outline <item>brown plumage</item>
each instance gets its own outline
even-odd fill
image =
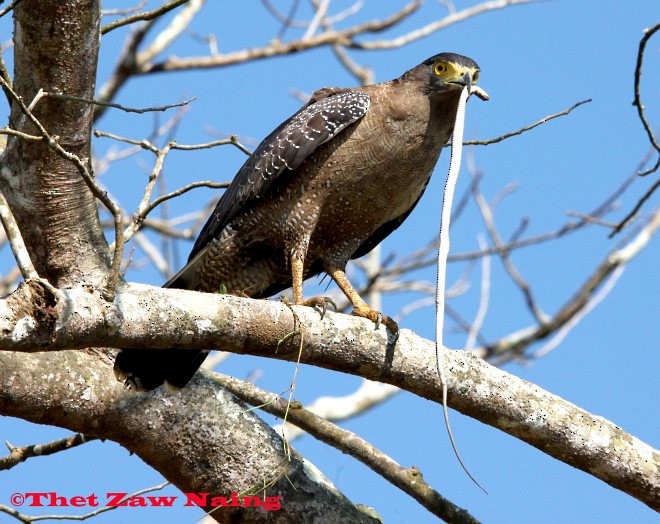
[[[444,53],[433,56],[393,81],[356,88],[327,88],[316,91],[307,105],[267,136],[239,171],[199,235],[185,267],[165,286],[216,293],[221,290],[257,298],[268,297],[292,286],[294,303],[325,306],[323,298],[303,300],[302,280],[326,271],[351,301],[355,314],[383,323],[396,335],[399,330],[393,320],[371,309],[354,290],[343,272],[348,261],[368,253],[405,220],[423,193],[442,149],[451,135],[461,88],[477,81],[478,65],[462,55]],[[181,350],[157,351],[125,349],[118,356],[114,367],[119,379],[131,387],[151,390],[166,381],[180,388],[188,382],[207,354]]]

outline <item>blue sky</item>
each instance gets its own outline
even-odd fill
[[[660,9],[654,0],[612,1],[545,1],[485,14],[399,49],[371,52],[350,52],[353,59],[374,69],[377,82],[395,77],[436,52],[453,51],[473,57],[481,67],[480,85],[492,95],[488,104],[473,98],[467,108],[466,138],[490,138],[516,129],[589,98],[593,100],[567,116],[499,144],[465,150],[484,174],[482,190],[489,201],[512,181],[518,186],[497,208],[496,223],[504,239],[514,232],[523,216],[529,219],[528,235],[556,229],[568,220],[567,211],[591,212],[633,172],[650,147],[633,106],[633,73],[641,31],[659,21]],[[483,495],[461,471],[447,441],[439,406],[404,392],[386,404],[343,424],[407,466],[418,465],[427,483],[486,522],[652,522],[655,513],[641,503],[582,472],[578,471],[503,433],[452,411],[452,424],[463,457],[490,495]],[[660,367],[657,298],[660,294],[657,239],[629,265],[611,294],[548,356],[525,365],[509,364],[505,369],[611,421],[657,448],[660,438],[657,378]],[[290,89],[309,93],[322,86],[350,86],[356,83],[326,48],[305,53],[221,69],[133,78],[115,100],[129,106],[152,106],[197,97],[175,134],[180,143],[210,141],[209,128],[237,136],[252,145],[301,105]],[[0,504],[14,491],[58,490],[70,495],[136,490],[161,482],[160,476],[116,444],[96,442],[55,456],[34,459],[0,474]],[[533,288],[540,306],[550,315],[559,308],[625,234],[610,241],[605,228],[593,227],[562,239],[516,252],[512,259]],[[293,445],[320,468],[351,500],[375,507],[387,522],[433,522],[432,515],[356,461],[306,436]],[[268,44],[279,28],[257,1],[230,4],[211,1],[191,27],[199,34],[216,33],[221,53]],[[408,221],[384,243],[383,253],[407,254],[425,244],[437,232],[441,193],[449,156],[444,152],[425,196]],[[200,179],[229,180],[245,157],[228,147],[209,151],[172,153],[165,163],[169,189]],[[520,293],[493,258],[490,309],[482,332],[490,341],[532,324]],[[127,209],[135,208],[153,158],[143,155],[116,163],[101,179]],[[322,395],[347,395],[359,385],[357,378],[304,366],[298,376],[297,397],[306,403]],[[224,363],[221,371],[243,377],[259,369],[259,386],[278,392],[288,387],[294,365],[236,356]],[[642,87],[650,123],[659,124],[660,35],[649,42]],[[179,508],[156,510],[126,509],[99,517],[95,522],[193,522],[202,513]],[[0,418],[0,438],[21,446],[67,436],[69,431]],[[139,139],[150,133],[155,117],[109,112],[95,127]],[[477,234],[485,229],[472,202],[452,233],[452,254],[477,249]],[[443,15],[443,7],[429,0],[407,23],[367,39],[394,37]],[[106,80],[126,31],[121,29],[104,37],[98,86]],[[479,267],[473,271],[472,289],[450,304],[470,320],[479,304]],[[433,335],[433,310],[421,309],[408,316],[401,324],[430,339]],[[609,219],[620,220],[652,182],[649,178],[634,183]],[[200,189],[170,204],[172,215],[201,207],[213,194]],[[367,20],[395,10],[399,3],[367,1],[361,19]],[[205,53],[204,47],[185,35],[171,51],[180,56]],[[390,316],[419,295],[410,293],[385,298],[383,308]],[[150,267],[129,272],[129,280],[158,284],[164,279]],[[447,345],[460,348],[466,341],[448,320]],[[466,266],[455,264],[449,267],[448,282],[458,278]],[[115,143],[100,138],[94,145],[101,156]],[[11,31],[7,17],[0,22],[4,42]],[[457,193],[467,188],[469,178],[464,168]],[[415,275],[433,282],[434,268]],[[191,245],[184,242],[179,248],[181,264]],[[340,10],[352,3],[336,0],[331,9]],[[646,212],[659,206],[657,196],[646,204]],[[457,10],[477,3],[456,1]],[[105,7],[128,4],[107,2]]]

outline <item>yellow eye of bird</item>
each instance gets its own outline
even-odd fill
[[[447,64],[441,61],[434,64],[434,73],[438,76],[440,76],[446,73],[448,69]]]
[[[473,83],[477,83],[479,76],[479,71],[475,71],[473,75],[472,81]]]

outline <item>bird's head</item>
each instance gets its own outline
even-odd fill
[[[479,75],[479,67],[476,62],[465,56],[452,53],[440,53],[429,58],[403,75],[405,79],[413,79],[425,86],[432,92],[458,92],[466,86],[471,90],[473,84],[477,82]]]

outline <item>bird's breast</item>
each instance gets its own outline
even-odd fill
[[[388,111],[386,115],[368,114],[352,129],[345,131],[346,136],[336,138],[312,165],[317,175],[312,177],[314,184],[325,189],[330,196],[325,202],[334,202],[345,213],[354,213],[372,216],[379,221],[386,221],[397,217],[409,210],[425,187],[436,163],[440,153],[450,134],[452,121],[446,125],[436,121],[424,110],[420,116],[405,108],[400,108],[397,112]]]

